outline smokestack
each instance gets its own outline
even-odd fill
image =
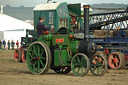
[[[3,14],[3,5],[1,5],[1,14]]]
[[[84,38],[89,38],[89,11],[90,5],[85,5],[83,6],[84,10]]]

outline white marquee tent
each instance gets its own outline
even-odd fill
[[[7,43],[8,40],[12,41],[13,39],[15,43],[17,40],[21,41],[21,37],[25,37],[26,33],[26,29],[34,29],[34,27],[30,24],[25,22],[12,17],[2,13],[0,13],[0,39],[3,40],[4,39]]]

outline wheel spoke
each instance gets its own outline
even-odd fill
[[[40,55],[40,48],[37,44],[36,46],[38,50],[37,49],[38,53],[37,51],[38,55]]]
[[[44,67],[44,63],[40,60],[39,60],[42,66]]]
[[[77,73],[79,74],[80,67],[78,67]]]
[[[46,60],[46,57],[42,57],[39,59]]]
[[[40,58],[44,53],[44,52],[45,51],[41,50],[42,51],[39,55]]]
[[[81,63],[84,62],[85,64],[85,58],[83,56],[81,59]]]
[[[87,70],[87,68],[83,65],[81,66]]]
[[[33,57],[32,56],[29,52],[28,54],[31,58],[35,58]]]
[[[94,72],[97,68],[96,64],[93,69]]]
[[[104,67],[99,67],[100,71],[103,72],[102,68]]]
[[[38,70],[40,73],[40,62],[38,60]]]
[[[81,66],[81,71],[83,75],[83,70]]]
[[[36,49],[34,45],[33,46],[33,51],[36,56],[37,56]]]
[[[99,67],[97,67],[97,74],[99,74]]]
[[[36,63],[37,63],[36,61],[33,65],[33,71],[36,72]]]

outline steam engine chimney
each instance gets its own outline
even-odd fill
[[[90,5],[85,5],[83,6],[84,10],[84,38],[89,38],[89,11]]]

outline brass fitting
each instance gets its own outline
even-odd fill
[[[84,5],[83,8],[90,8],[90,5]]]

